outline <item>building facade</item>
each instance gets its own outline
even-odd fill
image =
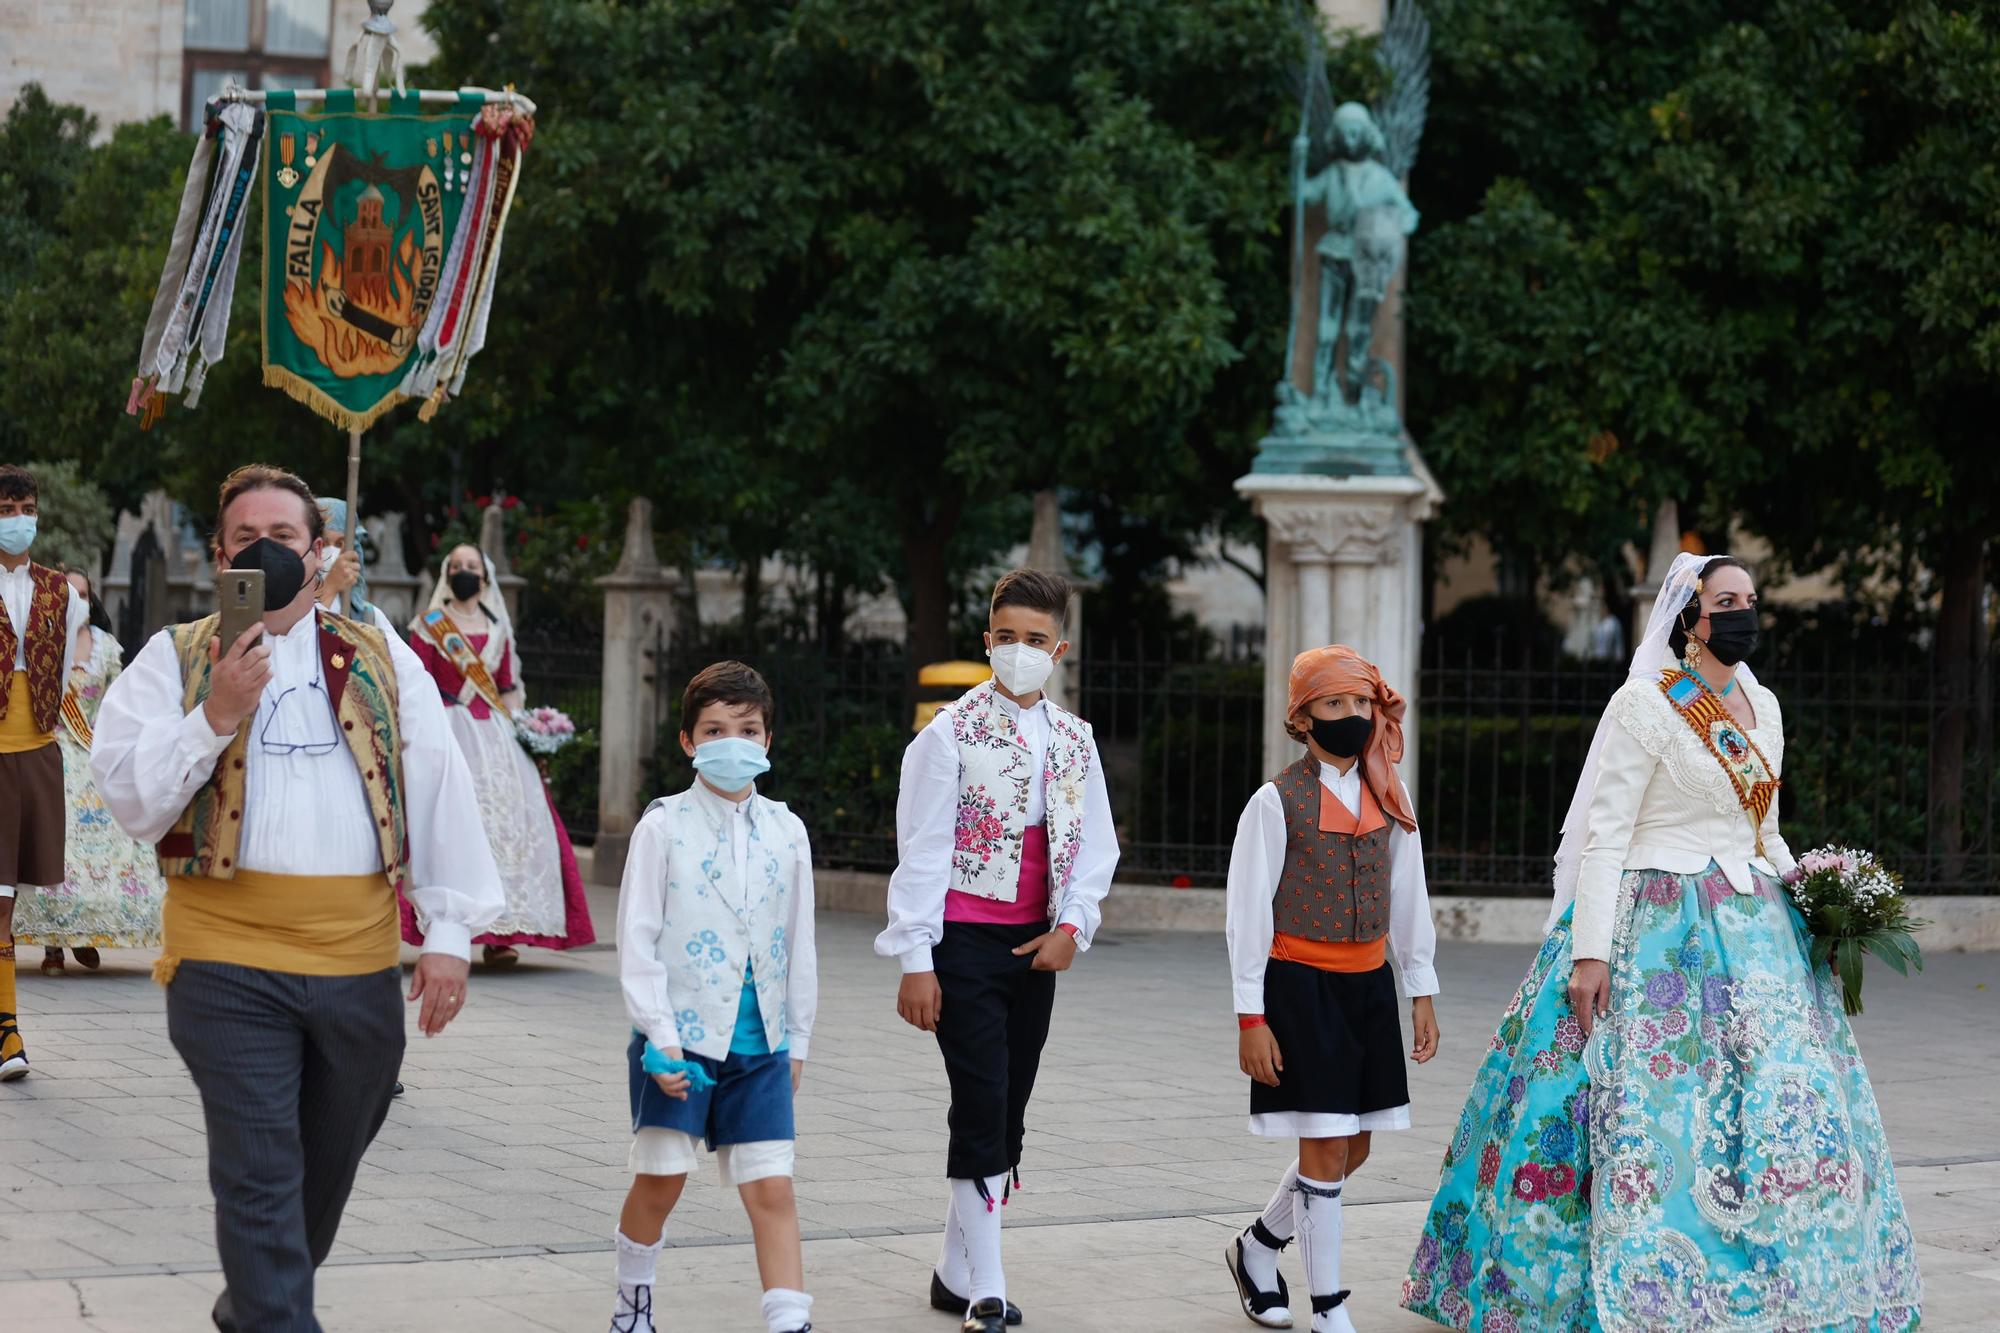
[[[202,104],[230,82],[253,89],[320,88],[342,76],[346,52],[368,14],[366,0],[0,0],[0,106],[11,105],[23,86],[38,82],[56,102],[82,105],[98,117],[100,134],[108,134],[115,125],[165,114],[188,130],[198,124]],[[420,22],[426,0],[400,0],[391,11],[406,61],[411,67],[433,58],[436,48]]]

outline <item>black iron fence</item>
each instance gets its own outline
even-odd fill
[[[1989,671],[1956,699],[1918,654],[1864,661],[1851,645],[1811,658],[1789,653],[1763,674],[1783,705],[1787,743],[1781,813],[1793,848],[1841,841],[1875,849],[1921,893],[1989,893],[2000,880],[1993,717],[2000,694]],[[1510,651],[1497,642],[1464,647],[1432,642],[1420,678],[1416,788],[1431,885],[1439,893],[1535,896],[1547,892],[1550,865],[1574,786],[1599,717],[1624,678],[1623,667]],[[1193,639],[1150,644],[1100,637],[1086,642],[1067,672],[1071,705],[1092,724],[1102,754],[1122,846],[1122,879],[1199,888],[1221,885],[1242,804],[1266,777],[1260,748],[1264,668],[1258,643]],[[680,696],[692,674],[721,657],[745,659],[767,676],[778,702],[774,766],[763,787],[805,818],[821,865],[870,870],[893,869],[895,808],[901,757],[913,726],[906,663],[898,645],[870,641],[830,658],[815,645],[783,642],[750,645],[711,636],[669,644],[653,674],[663,718],[647,790],[674,791],[691,780],[678,740]],[[565,708],[583,728],[594,726],[601,657],[595,634],[541,633],[522,642],[531,699]],[[559,807],[579,838],[588,839],[595,825],[596,747],[588,741],[566,750],[555,774]],[[1960,748],[1957,768],[1938,762],[1945,744]]]
[[[597,833],[603,639],[602,625],[539,621],[516,634],[528,707],[552,706],[566,713],[577,726],[579,737],[549,760],[549,784],[558,812],[574,842],[589,844]]]
[[[1787,840],[1796,851],[1831,842],[1869,848],[1902,873],[1914,892],[1989,893],[2000,880],[1995,834],[1994,682],[1989,675],[1955,698],[1922,658],[1848,646],[1811,655],[1789,655],[1761,675],[1782,705],[1786,743],[1780,809]],[[1594,730],[1610,697],[1625,682],[1624,668],[1511,655],[1497,642],[1474,646],[1430,645],[1420,683],[1420,804],[1431,887],[1445,893],[1534,895],[1547,891],[1552,856]],[[1959,780],[1940,779],[1941,747],[1955,744],[1960,752]]]

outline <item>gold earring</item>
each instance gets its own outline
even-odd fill
[[[1702,645],[1700,641],[1689,636],[1683,660],[1690,671],[1698,670],[1702,655]]]

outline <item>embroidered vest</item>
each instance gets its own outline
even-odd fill
[[[1285,859],[1272,902],[1275,931],[1314,942],[1368,943],[1387,936],[1389,916],[1389,824],[1364,780],[1360,816],[1354,816],[1322,786],[1318,761],[1309,753],[1272,779],[1284,808],[1287,836]]]
[[[54,569],[30,563],[31,595],[25,637],[25,656],[31,717],[38,732],[53,733],[63,697],[62,665],[65,653],[68,604],[71,589],[65,577]],[[0,719],[7,716],[21,634],[0,605]]]
[[[948,716],[959,751],[959,784],[951,888],[980,898],[1016,902],[1034,757],[1008,713],[1000,705],[990,680],[940,710]],[[1084,794],[1091,753],[1089,724],[1050,703],[1047,708],[1051,737],[1042,775],[1050,862],[1050,919],[1058,915],[1082,839]]]
[[[360,773],[376,828],[385,874],[398,892],[405,888],[409,858],[401,761],[397,682],[385,638],[379,629],[322,611],[318,615],[318,641],[324,678],[343,737]],[[240,844],[246,780],[244,768],[251,728],[245,723],[219,758],[209,778],[156,848],[164,876],[232,879]],[[208,696],[211,665],[207,646],[217,633],[218,617],[212,615],[200,621],[176,626],[170,631],[181,666],[184,712],[198,708]]]

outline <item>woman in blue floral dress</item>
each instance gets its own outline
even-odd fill
[[[1470,1090],[1404,1290],[1404,1306],[1446,1326],[1499,1333],[1611,1330],[1615,1333],[1806,1333],[1813,1330],[1908,1330],[1920,1323],[1921,1282],[1880,1116],[1829,966],[1817,958],[1779,880],[1795,863],[1779,831],[1776,800],[1785,739],[1777,701],[1741,663],[1756,643],[1756,594],[1750,575],[1736,560],[1681,555],[1670,572],[1626,683],[1602,719],[1564,830],[1551,931],[1502,1021]]]

